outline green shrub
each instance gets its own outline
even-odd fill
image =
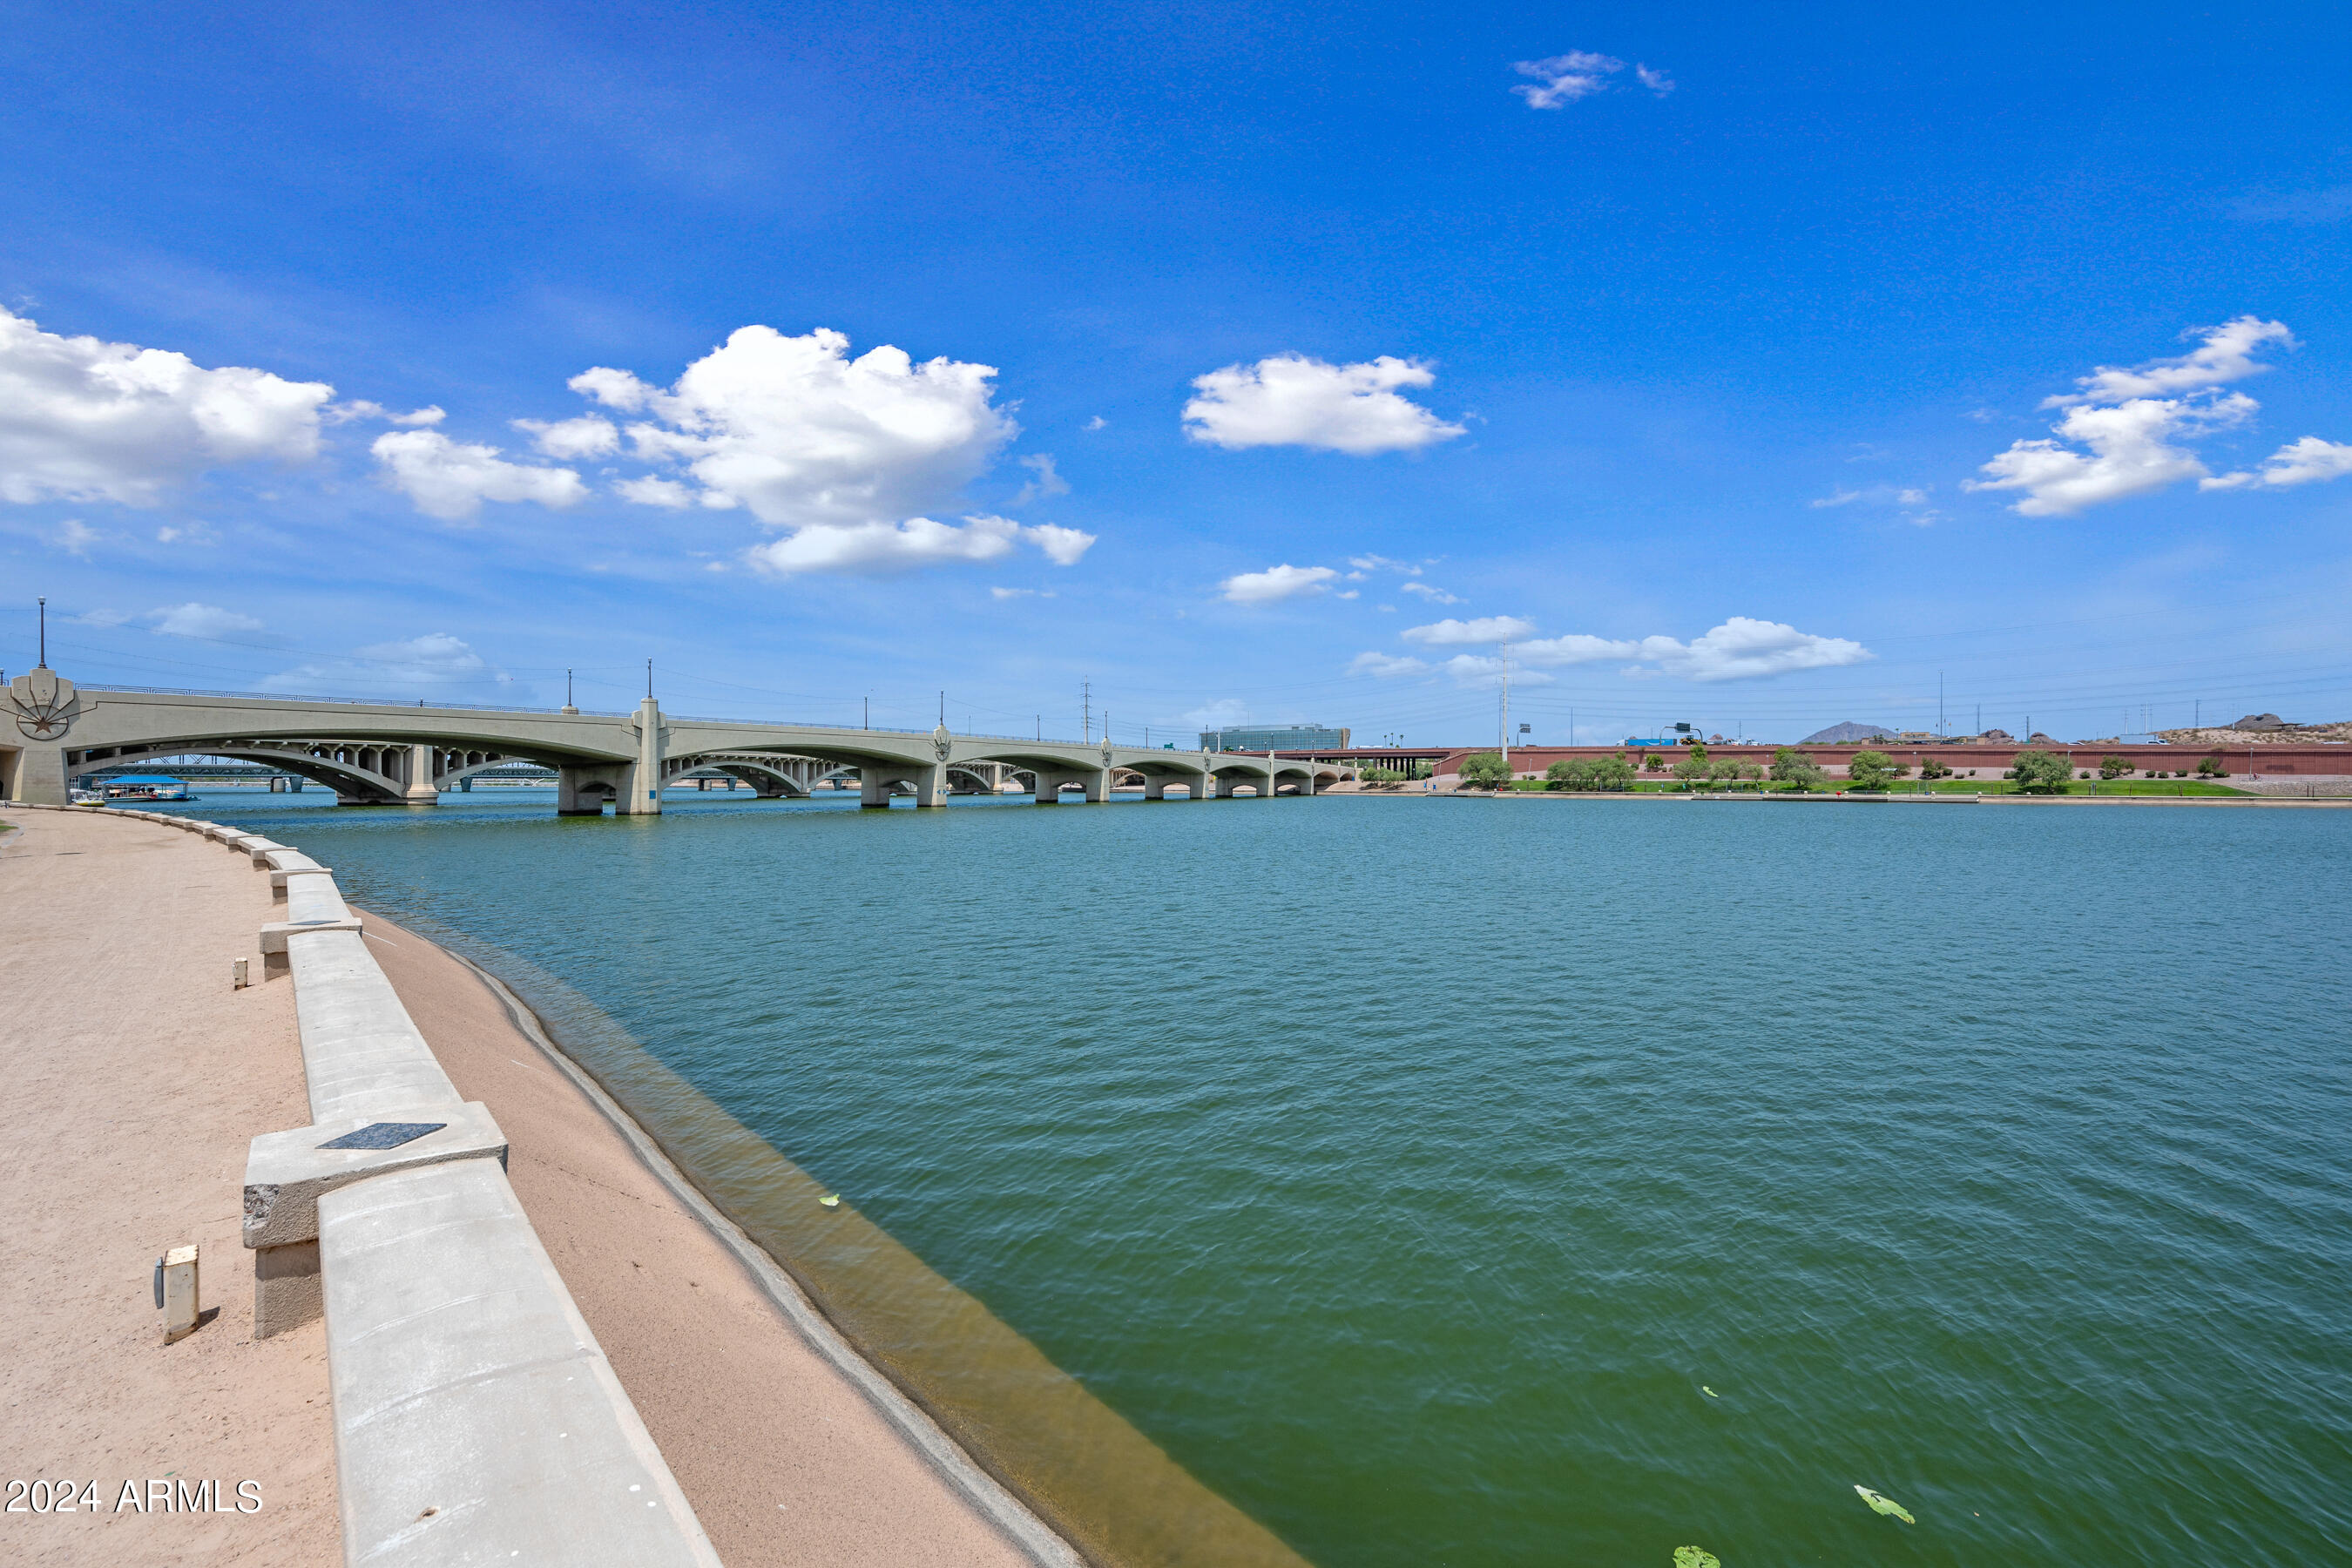
[[[2133,772],[2133,764],[2126,759],[2118,755],[2109,755],[2102,760],[2098,770],[2100,777],[2104,780],[2111,781]]]
[[[2063,794],[2071,770],[2065,758],[2059,754],[2031,749],[2018,752],[2012,766],[2004,776],[2018,785],[2021,794]]]
[[[1857,752],[1848,764],[1848,786],[1850,790],[1864,792],[1884,791],[1892,781],[1904,775],[1908,770],[1885,752],[1874,751]]]
[[[1808,755],[1787,746],[1776,749],[1769,775],[1773,781],[1800,790],[1820,784],[1825,776],[1821,767]]]
[[[1489,752],[1473,754],[1463,762],[1460,776],[1464,784],[1470,788],[1495,789],[1505,786],[1510,779],[1510,770],[1499,752]]]
[[[2224,778],[2231,776],[2223,763],[2221,753],[2217,752],[2200,759],[2195,770],[2198,776],[2205,779]]]
[[[1921,763],[1920,776],[1923,780],[1934,780],[1952,776],[1954,771],[1937,758],[1927,758]]]

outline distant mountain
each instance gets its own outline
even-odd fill
[[[1882,736],[1892,737],[1898,732],[1896,726],[1847,721],[1831,726],[1804,738],[1799,744],[1849,744]]]

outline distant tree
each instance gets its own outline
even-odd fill
[[[1510,770],[1499,752],[1489,752],[1473,754],[1463,762],[1460,775],[1465,785],[1474,788],[1496,789],[1507,786],[1511,775]]]
[[[1617,755],[1594,759],[1589,764],[1591,785],[1595,789],[1622,791],[1630,788],[1636,779],[1636,771],[1631,762],[1622,753]]]
[[[1953,770],[1937,759],[1933,757],[1923,760],[1920,768],[1920,777],[1924,780],[1930,781],[1952,776]]]
[[[2200,759],[2195,770],[2198,776],[2204,779],[2225,778],[2231,775],[2222,760],[2221,754],[2218,751]]]
[[[1706,784],[1711,778],[1711,767],[1704,753],[1704,748],[1692,748],[1696,754],[1684,757],[1676,762],[1673,769],[1674,775],[1686,786]]]
[[[1707,749],[1703,743],[1693,742],[1686,749],[1688,758],[1704,763],[1708,758]]]
[[[2099,767],[2099,773],[2102,780],[2111,781],[2133,773],[2133,764],[2125,757],[2111,754],[2104,758]]]
[[[1751,761],[1739,761],[1729,764],[1729,777],[1736,781],[1745,783],[1759,783],[1765,778],[1765,769],[1759,764]]]
[[[1769,775],[1773,781],[1801,790],[1821,784],[1825,776],[1822,768],[1808,755],[1790,747],[1777,748]]]
[[[1856,791],[1873,792],[1885,790],[1892,781],[1907,772],[1885,752],[1866,750],[1856,752],[1848,764],[1849,789]]]
[[[1569,790],[1590,788],[1591,764],[1583,760],[1562,759],[1552,763],[1547,768],[1545,775],[1548,790]]]
[[[1666,769],[1666,764],[1663,756],[1654,752],[1647,754],[1644,759],[1643,766],[1646,771],[1654,773],[1664,773]]]
[[[2018,784],[2021,794],[2063,794],[2071,770],[2066,758],[2059,754],[2030,749],[2017,753],[2005,777]]]

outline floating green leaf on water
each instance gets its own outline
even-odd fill
[[[1687,1545],[1675,1548],[1673,1554],[1674,1568],[1720,1568],[1719,1558],[1699,1547]]]
[[[838,1206],[841,1201],[840,1195],[835,1193],[826,1194],[819,1198],[820,1205],[830,1208]]]
[[[1853,1489],[1874,1510],[1881,1514],[1896,1518],[1907,1524],[1916,1524],[1916,1518],[1900,1504],[1874,1490],[1857,1484]]]
[[[1701,1385],[1703,1394],[1712,1398],[1721,1398],[1710,1386]]]

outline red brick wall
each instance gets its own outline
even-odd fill
[[[1811,745],[1794,748],[1830,772],[1842,773],[1856,752],[1877,749],[1913,770],[1913,778],[1920,763],[1932,756],[1963,777],[1972,768],[1979,779],[1996,780],[2011,767],[2018,752],[2034,748],[2072,756],[2075,771],[2096,773],[2101,762],[2109,755],[2122,756],[2133,764],[2135,777],[2147,770],[2189,773],[2213,748],[2155,745],[2025,747],[2019,745]],[[2221,748],[2222,764],[2234,775],[2352,775],[2352,744],[2310,745],[2278,744]],[[1541,774],[1555,761],[1630,754],[1639,766],[1641,757],[1652,752],[1664,757],[1670,768],[1685,752],[1684,747],[1513,747],[1510,756],[1515,775]],[[1777,746],[1766,744],[1727,744],[1707,746],[1710,760],[1747,761],[1769,767]],[[1438,774],[1458,774],[1464,758],[1494,747],[1456,749],[1435,766]]]

